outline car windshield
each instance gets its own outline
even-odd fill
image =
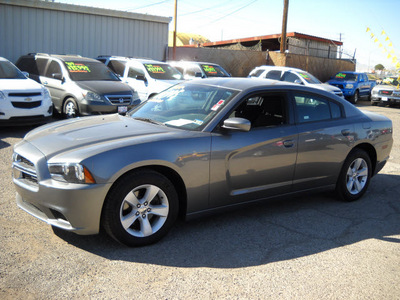
[[[335,75],[335,79],[341,81],[357,81],[357,76],[356,74],[344,73],[340,72]]]
[[[228,73],[221,67],[216,65],[205,64],[201,64],[201,67],[207,76],[208,77],[230,77]]]
[[[174,86],[156,95],[128,113],[130,117],[144,121],[190,130],[200,130],[206,126],[212,119],[239,91],[219,87],[196,84],[186,82]]]
[[[382,82],[383,85],[389,85],[398,86],[399,84],[399,82],[397,77],[388,77],[382,80]]]
[[[183,77],[181,73],[173,67],[168,64],[157,63],[151,64],[153,63],[144,63],[144,65],[147,71],[151,77],[155,79],[166,80],[183,80]]]
[[[11,63],[8,61],[0,61],[0,79],[26,79],[25,75],[17,68]]]
[[[298,72],[296,73],[304,79],[304,80],[310,84],[321,84],[321,81],[319,80],[311,74],[306,72]]]
[[[120,81],[120,79],[107,67],[102,63],[100,62],[83,61],[68,61],[64,63],[68,71],[70,76],[73,81]]]

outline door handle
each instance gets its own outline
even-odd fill
[[[341,132],[343,136],[347,136],[350,135],[350,130],[348,129],[343,129]]]
[[[293,147],[294,145],[294,144],[293,140],[287,140],[283,142],[284,147],[289,148]]]

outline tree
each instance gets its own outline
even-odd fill
[[[384,70],[385,68],[382,64],[378,64],[375,66],[375,70]]]

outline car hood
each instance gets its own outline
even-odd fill
[[[30,132],[25,136],[24,140],[30,143],[42,152],[48,159],[59,154],[82,148],[86,149],[91,148],[106,149],[118,146],[136,144],[165,139],[172,135],[176,135],[184,131],[136,120],[116,114],[111,115],[86,117],[57,122],[42,126]]]
[[[0,79],[0,91],[22,91],[27,90],[31,91],[34,90],[38,91],[42,91],[41,85],[35,81],[27,78],[25,79]]]
[[[155,88],[157,93],[162,91],[174,85],[184,81],[185,80],[166,80],[156,79],[154,85]]]
[[[75,82],[80,88],[94,92],[98,94],[104,95],[111,94],[130,94],[132,93],[132,89],[126,84],[120,81],[109,81],[104,80],[100,81],[75,81]]]
[[[311,84],[310,86],[323,90],[334,93],[336,92],[338,93],[342,91],[337,87],[336,87],[328,84],[322,83],[320,84]]]
[[[355,81],[343,80],[336,80],[332,79],[330,80],[326,83],[331,84],[353,84],[357,83]]]
[[[374,90],[396,90],[398,89],[397,86],[387,85],[376,85],[374,88]]]

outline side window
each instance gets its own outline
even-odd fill
[[[266,75],[265,78],[275,80],[280,80],[281,78],[281,71],[271,70],[273,71],[269,71]]]
[[[38,69],[37,68],[36,62],[33,57],[27,57],[25,58],[21,58],[16,64],[17,67],[22,71],[28,72],[29,74],[38,75],[39,73]]]
[[[185,71],[185,74],[183,75],[187,75],[191,77],[195,77],[196,73],[201,73],[201,71],[200,67],[196,66],[192,66],[188,67]]]
[[[246,99],[236,108],[231,117],[238,117],[247,119],[251,122],[252,128],[273,126],[282,125],[287,123],[287,119],[285,105],[285,94],[281,93],[262,93],[264,94],[255,95],[250,97]]]
[[[293,97],[295,97],[296,110],[298,121],[300,123],[305,123],[319,121],[334,119],[341,117],[341,110],[339,105],[322,98],[314,95],[302,94],[297,94]]]
[[[36,61],[37,69],[39,74],[37,75],[44,76],[46,75],[44,74],[46,66],[48,62],[48,59],[42,58],[37,58]]]
[[[291,72],[285,72],[283,76],[282,75],[282,80],[288,82],[297,83],[302,84],[302,82],[298,75],[295,74]]]
[[[144,71],[137,67],[131,66],[130,65],[128,73],[128,77],[133,78],[137,78],[137,76],[145,76]]]
[[[121,76],[121,78],[124,74],[125,67],[126,63],[116,60],[110,60],[108,65],[107,66],[115,73]]]
[[[63,73],[61,72],[61,68],[58,62],[52,60],[46,72],[45,77],[53,78],[53,74],[59,73],[59,74]]]

